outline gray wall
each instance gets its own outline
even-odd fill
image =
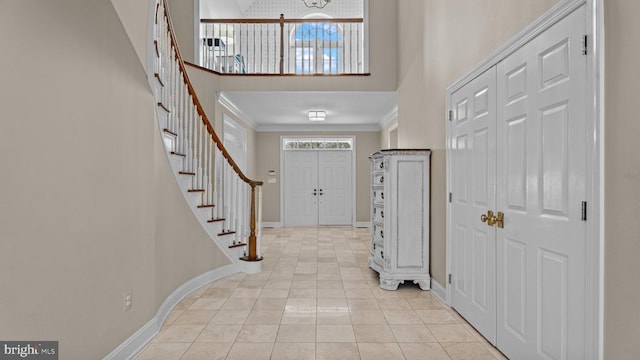
[[[141,62],[110,0],[61,0],[53,2],[32,0],[3,2],[0,14],[0,38],[5,56],[0,57],[0,101],[4,128],[0,133],[0,257],[0,320],[0,340],[59,340],[62,359],[98,359],[105,356],[151,319],[166,296],[185,281],[228,262],[204,232],[188,208],[170,171],[156,124],[154,103]],[[123,311],[123,291],[133,291],[133,306],[128,312]]]

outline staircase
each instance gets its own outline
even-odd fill
[[[153,65],[149,72],[153,79],[150,81],[157,104],[157,116],[161,133],[167,154],[181,190],[195,215],[210,237],[233,263],[241,262],[245,264],[245,272],[254,273],[260,271],[260,227],[256,225],[261,223],[261,196],[262,182],[251,180],[242,172],[223,145],[216,133],[200,102],[188,77],[172,27],[167,7],[164,0],[158,0],[156,6],[152,51]]]

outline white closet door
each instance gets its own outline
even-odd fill
[[[352,155],[351,151],[319,151],[318,154],[319,177],[318,188],[319,225],[352,225]]]
[[[495,295],[496,267],[496,230],[481,221],[481,216],[489,210],[495,211],[496,158],[496,73],[494,67],[478,77],[452,95],[451,100],[455,115],[451,127],[451,189],[452,193],[451,216],[452,287],[451,296],[451,305],[494,345],[496,336],[496,300]]]
[[[318,205],[317,201],[318,181],[318,159],[317,152],[313,151],[287,151],[284,153],[285,159],[284,170],[285,176],[284,187],[285,209],[285,226],[314,226],[318,224]]]
[[[585,258],[586,224],[582,219],[582,203],[586,195],[586,154],[587,144],[585,102],[586,57],[582,53],[581,40],[586,30],[584,6],[559,22],[506,59],[498,65],[498,112],[497,209],[504,212],[504,229],[497,229],[498,348],[510,359],[584,359],[585,277]]]

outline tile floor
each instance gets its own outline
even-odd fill
[[[411,359],[430,360],[441,359],[460,360],[505,359],[467,323],[428,291],[423,291],[415,284],[402,284],[397,291],[386,291],[379,288],[377,273],[368,268],[369,230],[343,227],[308,227],[302,228],[264,229],[262,244],[264,259],[262,272],[254,275],[238,274],[216,281],[192,293],[175,307],[166,320],[159,335],[137,355],[136,360],[247,359],[286,359],[303,360],[307,359],[374,360]]]

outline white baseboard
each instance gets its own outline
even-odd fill
[[[370,228],[371,225],[370,222],[356,222],[355,225],[356,228]]]
[[[442,302],[446,304],[446,289],[440,284],[432,278],[431,281],[431,290],[432,294],[439,298]]]
[[[150,341],[158,334],[163,323],[173,308],[188,295],[195,290],[211,282],[233,274],[238,273],[243,271],[243,264],[239,263],[235,263],[221,267],[198,276],[186,282],[176,289],[167,297],[159,308],[154,317],[109,354],[102,359],[105,360],[111,360],[132,359]]]
[[[280,228],[282,227],[282,223],[280,222],[262,222],[261,225],[264,228]]]

